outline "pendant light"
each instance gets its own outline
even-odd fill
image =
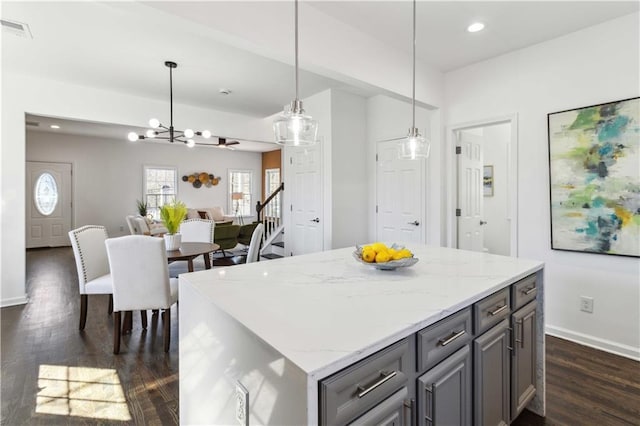
[[[399,145],[399,158],[412,160],[420,158],[428,158],[430,151],[430,143],[420,133],[418,129],[415,125],[415,85],[416,63],[416,0],[413,0],[413,58],[412,103],[412,127],[409,129],[407,137],[402,139]]]
[[[212,137],[211,132],[207,130],[199,131],[195,131],[188,128],[183,131],[175,129],[173,125],[173,96],[172,73],[173,69],[177,68],[177,63],[172,61],[165,61],[165,65],[169,70],[170,106],[170,122],[168,127],[162,124],[158,119],[154,118],[149,120],[149,125],[151,129],[147,130],[144,136],[131,131],[128,136],[129,141],[134,142],[143,139],[155,139],[166,140],[171,143],[180,142],[191,148],[196,145],[194,138],[196,135],[206,139]]]
[[[298,0],[295,0],[295,98],[291,103],[289,110],[285,110],[273,123],[273,127],[275,135],[275,143],[287,146],[300,146],[313,145],[317,142],[318,124],[311,116],[305,115],[302,102],[299,98],[299,87],[298,76],[299,72],[298,59]]]

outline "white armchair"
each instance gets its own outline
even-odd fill
[[[78,276],[80,299],[81,304],[79,328],[81,330],[85,329],[88,305],[88,294],[109,294],[109,313],[112,313],[112,294],[113,290],[112,281],[107,254],[105,247],[105,241],[108,237],[105,226],[88,225],[68,232],[74,254]]]
[[[170,340],[170,307],[178,301],[178,281],[169,277],[164,239],[158,238],[153,238],[137,235],[130,235],[106,240],[106,246],[113,282],[114,324],[114,354],[118,354],[120,350],[120,339],[121,313],[137,310],[144,311],[146,320],[146,310],[162,310],[164,351],[168,353]]]

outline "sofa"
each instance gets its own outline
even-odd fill
[[[228,224],[232,224],[235,216],[225,215],[224,211],[221,207],[215,206],[217,207],[195,208],[188,208],[187,213],[187,219],[201,218],[204,219],[213,220],[217,226],[222,225]]]

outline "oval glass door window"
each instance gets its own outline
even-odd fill
[[[34,187],[34,199],[37,210],[43,215],[47,216],[53,214],[58,202],[58,188],[54,177],[49,173],[45,172],[38,177]]]

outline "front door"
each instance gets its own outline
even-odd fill
[[[398,155],[398,141],[388,141],[384,142],[378,142],[376,184],[377,182],[377,240],[386,243],[401,242],[412,243],[424,243],[425,239],[424,224],[424,197],[422,179],[424,174],[425,160],[421,158],[416,160],[399,160]]]
[[[71,183],[71,164],[62,163],[27,162],[26,175],[27,198],[26,203],[26,248],[66,246],[71,245],[67,234],[71,229],[71,211],[72,206]]]
[[[290,255],[298,255],[323,251],[323,222],[322,207],[323,195],[321,177],[321,155],[320,144],[312,146],[302,148],[298,147],[287,149],[290,170],[293,181],[289,209],[291,213],[291,235],[287,240],[285,252]]]
[[[483,216],[483,152],[482,148],[483,140],[482,136],[461,130],[458,134],[458,146],[460,152],[457,156],[458,162],[458,230],[457,234],[458,248],[466,250],[483,251],[484,241],[483,227],[484,223]]]

